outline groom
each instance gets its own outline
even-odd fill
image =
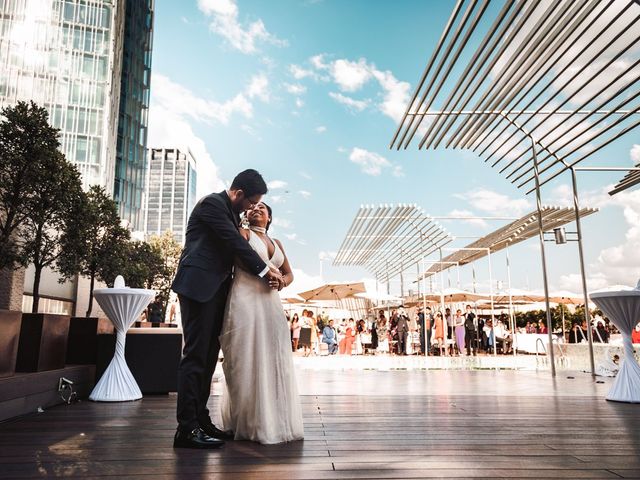
[[[177,412],[178,427],[174,440],[174,448],[219,448],[230,435],[216,428],[211,421],[207,407],[212,379],[220,348],[218,337],[221,331],[226,301],[230,286],[234,259],[240,260],[246,270],[258,276],[264,277],[272,288],[281,289],[284,282],[279,271],[269,268],[238,231],[239,214],[254,207],[268,191],[262,175],[250,168],[238,174],[227,191],[210,194],[199,201],[195,206],[188,221],[186,239],[172,288],[178,295],[181,311],[184,336],[183,356],[179,365]]]

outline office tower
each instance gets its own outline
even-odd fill
[[[196,201],[196,186],[197,182],[196,161],[189,149],[169,148],[149,149],[149,163],[147,177],[147,197],[145,213],[147,235],[159,235],[168,230],[172,231],[177,242],[184,243],[187,221]]]

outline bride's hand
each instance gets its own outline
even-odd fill
[[[265,275],[265,276],[271,289],[280,290],[284,287],[284,280],[279,270],[270,267],[269,271]]]

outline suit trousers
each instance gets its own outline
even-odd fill
[[[465,328],[465,343],[466,351],[467,355],[471,355],[472,351],[475,355],[477,347],[476,338],[476,332],[475,328],[473,329],[469,329]]]
[[[407,348],[408,332],[400,332],[399,330],[398,335],[398,341],[397,343],[398,355],[405,355],[407,352]]]
[[[183,353],[178,372],[178,382],[177,417],[179,428],[185,431],[189,431],[201,424],[207,424],[211,421],[207,404],[210,395],[212,378],[217,362],[220,349],[219,337],[222,327],[226,303],[231,281],[229,277],[220,287],[212,299],[203,303],[195,301],[182,295],[178,295],[180,304],[184,339]]]

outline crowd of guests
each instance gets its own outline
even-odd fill
[[[416,313],[410,316],[403,306],[390,311],[389,319],[385,310],[378,310],[377,318],[361,319],[356,321],[352,318],[337,321],[330,319],[324,312],[315,316],[311,310],[304,310],[299,318],[297,313],[287,317],[291,333],[292,349],[295,353],[300,349],[305,356],[319,354],[325,349],[328,354],[342,354],[387,353],[401,355],[413,354],[466,356],[495,352],[506,354],[513,353],[513,335],[506,315],[500,315],[494,320],[477,316],[470,305],[466,305],[465,311],[446,308],[444,314],[439,310],[434,313],[430,307],[418,307]],[[594,342],[608,343],[614,327],[597,314],[592,323],[592,337]],[[564,340],[570,343],[587,342],[587,322],[583,321],[581,325],[575,322]],[[516,333],[531,334],[548,334],[545,322],[526,322],[523,327],[517,328]],[[633,332],[633,343],[640,343],[640,323]]]

